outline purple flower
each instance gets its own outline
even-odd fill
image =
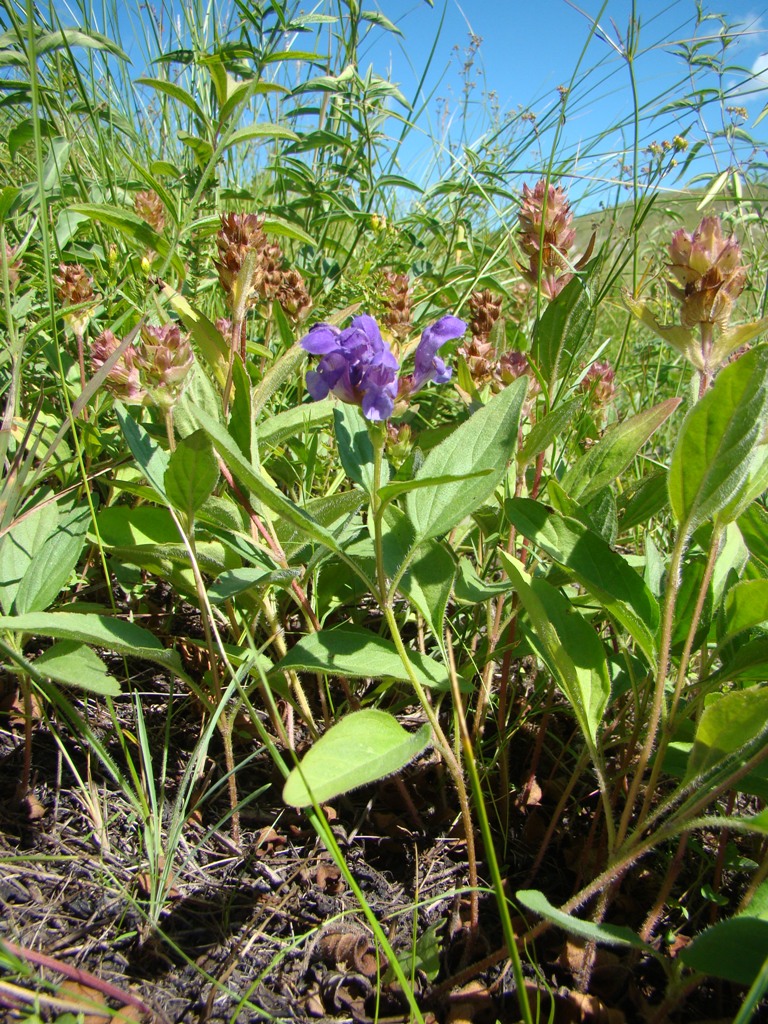
[[[415,365],[412,392],[419,390],[423,385],[431,381],[441,384],[448,382],[453,372],[436,354],[438,349],[447,342],[461,337],[466,329],[466,323],[458,318],[447,315],[425,329],[416,350],[414,359]]]
[[[466,326],[463,321],[448,315],[425,330],[415,352],[415,370],[412,380],[398,382],[399,364],[372,317],[362,315],[354,318],[349,326],[343,330],[325,323],[317,323],[300,342],[305,351],[322,357],[316,369],[307,372],[307,387],[312,399],[319,400],[332,393],[342,401],[360,406],[365,417],[370,420],[386,420],[391,416],[399,393],[412,393],[430,381],[444,383],[451,377],[451,371],[437,355],[437,350],[446,342],[463,334]]]

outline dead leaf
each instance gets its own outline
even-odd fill
[[[83,1024],[110,1024],[112,1017],[106,999],[101,992],[73,980],[67,979],[58,988],[57,997],[65,1001],[68,1009],[75,1013],[83,1014]]]
[[[317,868],[316,873],[316,885],[321,891],[336,895],[344,890],[344,884],[341,876],[341,872],[337,865],[326,863],[320,863]]]
[[[328,932],[318,941],[317,950],[324,961],[346,970],[356,972],[367,978],[372,978],[385,970],[388,964],[385,957],[377,955],[375,946],[368,936],[359,929],[346,931]]]

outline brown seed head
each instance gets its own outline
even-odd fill
[[[153,190],[139,191],[134,198],[134,211],[153,228],[156,232],[161,233],[165,225],[165,211],[159,195]]]
[[[386,310],[383,317],[383,322],[397,339],[403,341],[409,334],[412,327],[412,292],[408,275],[389,270],[384,271],[385,286],[384,303]]]
[[[479,386],[489,381],[493,374],[494,368],[493,363],[495,352],[491,343],[479,336],[474,336],[457,349],[457,353],[463,356],[474,382]]]
[[[312,307],[312,300],[307,290],[302,277],[298,271],[292,269],[282,273],[282,280],[277,295],[278,302],[288,317],[296,323],[303,321],[308,315]]]
[[[255,214],[226,213],[221,215],[221,227],[216,237],[216,243],[220,258],[214,262],[219,274],[221,284],[225,292],[230,295],[247,256],[251,252],[259,251],[266,243],[266,237],[262,229],[263,219]]]
[[[76,334],[80,335],[84,333],[93,314],[93,304],[96,298],[93,287],[93,280],[82,265],[60,262],[59,273],[54,276],[57,296],[62,304],[64,319]]]
[[[546,179],[541,178],[531,190],[527,185],[523,185],[523,198],[518,221],[521,247],[527,255],[537,258],[541,248],[543,267],[567,267],[566,255],[575,241],[575,230],[571,227],[573,216],[564,190],[551,184],[547,186]]]
[[[279,244],[266,242],[260,249],[252,280],[252,287],[255,293],[264,301],[271,301],[277,298],[283,282],[283,254]]]
[[[470,296],[469,305],[472,313],[469,324],[470,330],[474,337],[480,340],[487,340],[494,325],[499,318],[501,313],[502,297],[493,295],[492,291],[486,290],[475,292]]]
[[[703,219],[692,235],[681,229],[674,233],[669,248],[671,262],[669,266],[678,284],[669,283],[670,294],[681,303],[681,323],[689,329],[699,324],[714,324],[723,329],[727,326],[731,315],[733,303],[746,285],[746,268],[741,264],[742,252],[734,236],[723,239],[720,217],[708,217]]]
[[[56,287],[57,296],[64,306],[69,306],[79,305],[93,301],[95,297],[93,286],[93,280],[83,266],[79,264],[67,264],[62,261],[59,265],[59,273],[53,276]]]

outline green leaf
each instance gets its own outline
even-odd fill
[[[686,415],[672,458],[668,478],[671,507],[676,519],[688,533],[704,522],[718,516],[735,497],[747,479],[758,445],[768,425],[768,348],[758,348],[749,352],[720,372],[711,388]],[[727,514],[720,522],[729,522]]]
[[[610,694],[610,680],[604,647],[594,629],[561,593],[542,580],[528,576],[521,563],[503,551],[499,551],[499,558],[515,586],[518,598],[530,618],[533,628],[528,639],[552,674],[559,687],[568,700],[593,755],[597,748],[597,734]]]
[[[681,961],[687,966],[705,974],[750,987],[768,958],[768,921],[743,914],[727,920],[719,922],[696,937],[680,954]]]
[[[292,407],[265,419],[256,426],[258,444],[265,449],[278,445],[289,438],[297,436],[304,432],[329,425],[333,418],[335,408],[333,399],[325,399],[319,402],[313,402]]]
[[[419,547],[400,583],[400,590],[418,610],[425,620],[438,644],[443,648],[443,627],[447,605],[451,592],[456,570],[454,560],[446,546],[434,540],[429,540]]]
[[[52,604],[73,573],[83,549],[90,520],[90,510],[87,505],[75,509],[59,521],[55,529],[35,551],[25,571],[15,597],[13,611],[19,614],[42,611]]]
[[[719,523],[730,524],[741,516],[765,491],[768,486],[768,444],[762,442],[757,450],[747,472],[746,478],[731,501],[718,513],[717,519]]]
[[[574,398],[557,405],[532,427],[518,456],[518,465],[522,467],[530,463],[551,444],[564,433],[581,406],[581,399]]]
[[[36,552],[55,531],[59,520],[58,504],[54,502],[41,504],[22,517],[14,521],[9,528],[0,538],[0,600],[3,609],[8,615],[12,611],[14,601],[27,569]]]
[[[612,549],[605,540],[589,530],[577,519],[563,517],[533,499],[510,499],[504,507],[510,521],[523,535],[534,542],[600,601],[603,606],[634,638],[653,666],[656,660],[656,636],[660,619],[658,603],[639,575],[622,556]]]
[[[264,231],[270,234],[276,234],[314,248],[318,248],[318,240],[297,225],[273,213],[266,213],[262,226]]]
[[[388,678],[407,683],[410,678],[394,643],[361,627],[340,627],[302,636],[274,668],[276,672],[291,669],[319,672],[356,678]],[[415,675],[421,685],[433,689],[447,690],[450,686],[447,670],[436,661],[415,651],[408,651],[408,657]]]
[[[333,410],[334,427],[340,461],[345,472],[350,479],[362,486],[369,495],[373,494],[374,478],[374,449],[364,417],[358,408],[348,403],[341,403]],[[389,477],[389,464],[382,459],[382,483],[386,484]]]
[[[768,635],[759,635],[749,640],[742,639],[732,657],[726,661],[713,677],[718,682],[733,682],[739,680],[749,682],[764,681],[768,676]]]
[[[762,626],[768,626],[768,579],[744,580],[738,582],[728,591],[724,603],[722,615],[722,631],[719,637],[720,644],[725,643],[747,630]]]
[[[399,573],[405,561],[409,560],[408,568],[399,581],[398,589],[421,614],[442,650],[443,646],[443,625],[446,607],[450,596],[456,569],[453,557],[445,545],[434,540],[423,542],[414,552],[413,543],[413,531],[407,518],[401,510],[390,505],[384,513],[383,532],[383,549],[385,572],[391,580]],[[370,570],[375,575],[375,559],[372,559]]]
[[[17,199],[21,193],[21,189],[17,186],[5,185],[0,191],[0,223],[4,222],[13,209]]]
[[[494,582],[487,582],[480,578],[471,562],[466,558],[461,557],[458,564],[458,573],[455,586],[455,596],[458,600],[469,603],[481,603],[509,592],[512,588],[512,584],[508,581]]]
[[[176,134],[179,141],[190,149],[195,158],[195,162],[199,170],[204,171],[208,165],[212,162],[214,154],[213,147],[210,142],[204,139],[183,130],[179,130]]]
[[[634,526],[644,524],[668,505],[667,471],[659,471],[642,477],[639,481],[628,483],[618,497],[618,509],[622,532],[630,531]]]
[[[768,511],[759,503],[754,503],[738,518],[738,526],[752,559],[762,567],[765,575],[768,575]]]
[[[456,474],[445,474],[438,476],[420,476],[410,479],[396,480],[380,488],[379,495],[382,502],[388,502],[404,494],[425,488],[441,487],[450,484],[464,484],[468,481],[489,476],[493,470],[484,469]]]
[[[167,509],[145,504],[131,508],[125,505],[113,506],[100,510],[97,515],[97,526],[103,542],[110,547],[136,547],[144,545],[178,544],[180,540],[178,529]]]
[[[759,688],[755,686],[738,691],[733,691],[718,696],[703,712],[696,730],[693,746],[688,759],[685,781],[690,780],[712,769],[726,759],[749,747],[753,742],[768,731],[768,687]],[[735,768],[739,758],[735,758]],[[740,782],[734,786],[739,789]]]
[[[225,140],[222,150],[226,150],[232,146],[257,139],[281,139],[291,141],[299,141],[299,136],[292,130],[284,126],[268,123],[256,123],[233,131]]]
[[[409,733],[389,713],[376,709],[367,709],[351,713],[332,726],[310,749],[297,767],[292,770],[287,779],[283,791],[283,798],[286,804],[304,808],[314,802],[322,803],[344,793],[398,772],[425,750],[431,739],[431,731],[428,722],[415,733]]]
[[[513,456],[517,442],[518,422],[528,383],[527,378],[520,378],[493,398],[490,402],[458,427],[440,444],[430,452],[416,475],[415,480],[445,476],[460,477],[462,473],[481,473],[488,470],[487,476],[474,476],[468,480],[432,485],[409,492],[406,502],[407,512],[419,541],[444,534],[486,501],[505,474],[508,462]]]
[[[562,487],[571,498],[583,502],[616,479],[627,467],[653,433],[671,415],[681,402],[681,398],[671,398],[650,409],[635,415],[608,429],[602,439],[578,459],[561,480]]]
[[[576,364],[581,354],[589,344],[594,333],[597,312],[593,297],[588,286],[590,279],[599,266],[600,260],[595,258],[581,275],[575,276],[549,304],[535,326],[531,348],[531,359],[551,386],[571,368]]]
[[[183,679],[187,678],[181,667],[179,655],[175,650],[164,648],[158,639],[150,632],[132,623],[106,616],[73,612],[35,612],[16,616],[0,616],[0,629],[97,645],[127,656],[148,660],[161,665]]]
[[[219,477],[219,466],[211,442],[204,430],[200,429],[178,441],[176,449],[171,455],[164,479],[166,495],[171,505],[185,516],[188,523],[192,522],[197,511],[212,493]]]
[[[164,481],[169,462],[169,455],[152,440],[146,430],[128,414],[120,402],[115,402],[115,411],[127,443],[133,455],[147,480],[162,498],[166,498]]]
[[[229,432],[243,456],[255,465],[259,464],[259,452],[254,437],[254,426],[251,408],[251,384],[247,369],[241,359],[235,358],[232,367],[232,376],[234,388],[232,403],[232,410],[228,425]],[[218,411],[207,407],[205,411],[215,419],[219,419]]]
[[[35,49],[38,54],[60,49],[68,49],[76,47],[104,50],[126,62],[130,63],[128,55],[106,36],[94,31],[87,32],[79,29],[68,28],[59,30],[41,33],[35,43]]]
[[[117,696],[121,693],[118,681],[107,672],[106,667],[97,654],[84,644],[68,640],[56,642],[35,660],[34,664],[37,669],[56,682],[106,696]]]
[[[282,569],[265,571],[261,569],[247,567],[230,570],[221,574],[217,579],[208,589],[208,596],[213,604],[220,604],[244,592],[278,583],[285,585],[300,575],[300,570],[292,569]]]
[[[132,211],[105,204],[73,204],[69,209],[73,212],[116,229],[132,242],[145,249],[152,249],[164,258],[168,258],[181,279],[186,278],[186,268],[181,258],[164,235],[158,233],[145,221]]]
[[[208,121],[203,111],[193,96],[176,83],[161,79],[141,77],[135,80],[137,84],[146,85],[178,101],[187,107],[201,123],[201,125],[207,125]]]
[[[305,362],[306,354],[300,345],[296,344],[283,353],[273,365],[269,368],[253,391],[252,402],[252,414],[255,422],[257,422],[272,396],[286,384],[296,378],[299,368]]]
[[[363,502],[364,496],[358,488],[345,491],[340,491],[309,500],[305,510],[320,527],[328,527],[344,517],[347,524]],[[275,527],[277,537],[289,562],[302,565],[312,557],[312,546],[307,541],[306,532],[302,529],[296,529],[289,522],[277,521]],[[334,540],[346,550],[348,539],[342,528]],[[358,527],[352,526],[353,531]]]
[[[540,890],[518,890],[514,897],[525,907],[569,933],[598,944],[623,947],[629,947],[653,953],[653,950],[628,927],[620,925],[597,924],[577,918],[565,913],[553,906]]]
[[[628,290],[622,289],[622,297],[625,304],[635,317],[658,336],[682,354],[700,371],[704,369],[699,338],[692,331],[678,325],[661,325],[645,303],[634,298]]]
[[[208,435],[224,461],[237,479],[265,505],[307,536],[334,551],[340,551],[339,546],[333,535],[304,510],[292,502],[255,470],[243,457],[236,444],[223,426],[199,408],[192,405],[191,409],[198,422]]]

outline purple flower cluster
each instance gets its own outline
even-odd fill
[[[314,400],[321,400],[331,393],[343,401],[361,406],[364,417],[375,421],[386,420],[391,416],[399,393],[412,394],[429,382],[444,383],[450,379],[452,371],[437,354],[438,349],[448,341],[461,337],[466,329],[464,321],[452,316],[445,316],[424,330],[415,353],[413,377],[400,377],[398,360],[382,337],[376,321],[367,314],[353,318],[348,327],[343,330],[325,323],[317,323],[301,341],[302,347],[311,354],[322,356],[316,370],[307,372],[307,389]]]

